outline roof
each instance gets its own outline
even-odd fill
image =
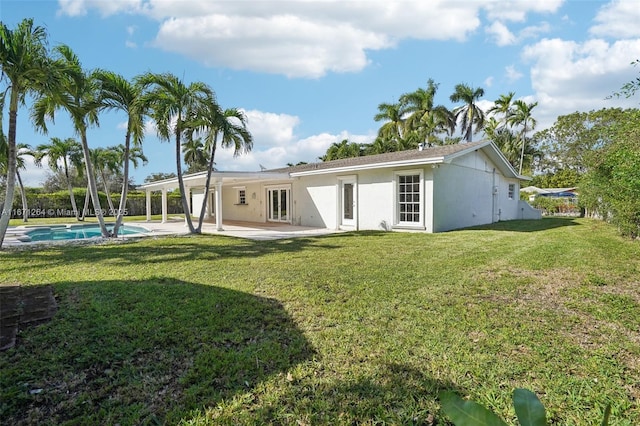
[[[310,175],[354,171],[367,169],[447,163],[456,158],[481,149],[505,176],[525,180],[530,180],[530,178],[518,175],[515,170],[497,147],[489,140],[482,141],[430,147],[419,150],[418,149],[374,155],[355,157],[267,170],[259,172],[230,172],[216,171],[212,173],[212,183],[230,184],[257,181],[283,180],[294,177]],[[177,187],[177,177],[140,185],[140,189],[151,190],[172,189]],[[183,176],[186,186],[203,186],[206,178],[206,172],[201,172]]]
[[[539,188],[535,186],[528,186],[520,190],[521,192],[525,192],[541,194],[555,194],[569,192],[574,193],[577,189],[577,187],[557,188]]]
[[[324,162],[312,163],[270,170],[268,172],[280,172],[289,173],[292,177],[308,175],[350,171],[375,168],[392,167],[430,164],[447,163],[458,157],[480,149],[487,155],[506,176],[527,180],[530,179],[519,175],[496,146],[489,140],[475,142],[429,147],[428,148],[393,152],[382,154],[347,158]]]

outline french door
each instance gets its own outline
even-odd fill
[[[270,222],[290,222],[290,188],[267,188],[267,217]]]

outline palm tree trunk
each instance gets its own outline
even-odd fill
[[[3,210],[0,213],[0,248],[1,248],[5,237],[11,215],[15,186],[17,167],[16,160],[16,129],[18,102],[18,91],[16,87],[12,86],[10,97],[9,119],[7,173],[6,192]]]
[[[209,162],[207,170],[207,175],[205,184],[204,197],[203,204],[202,204],[198,222],[198,226],[194,233],[200,234],[209,198],[210,181],[213,168],[214,164],[214,159],[217,142],[217,132],[214,137],[214,140],[211,148]],[[218,212],[215,213],[218,214]]]
[[[76,202],[71,181],[69,175],[68,166],[67,161],[65,156],[63,159],[63,164],[65,175],[71,203],[73,211],[77,221],[81,221],[81,217],[85,216],[84,215],[84,211],[82,214],[78,211]]]
[[[109,185],[104,173],[104,169],[101,169],[100,171],[107,200],[110,210],[111,214],[115,217],[116,216],[114,207],[113,202],[111,198]]]
[[[119,229],[123,221],[124,211],[126,207],[128,187],[129,171],[130,142],[130,132],[127,132],[125,139],[124,159],[123,170],[123,186],[121,192],[120,200],[115,223],[113,233],[116,237],[118,235]]]
[[[28,221],[29,213],[26,194],[22,180],[18,170],[16,170],[16,176],[18,181],[19,187],[21,193],[23,216],[23,222],[27,223]]]
[[[99,224],[102,236],[106,238],[110,236],[105,224],[103,215],[98,194],[96,181],[94,172],[90,157],[90,153],[86,136],[86,130],[83,129],[81,136],[81,140],[83,151],[87,175],[89,189],[91,196],[95,212],[95,214]]]
[[[88,185],[87,186],[85,190],[85,198],[82,213],[78,220],[83,222],[85,218],[88,211],[90,195],[89,196],[90,193]]]
[[[525,149],[526,137],[526,121],[524,127],[522,134],[521,141],[522,146],[521,148],[521,152],[519,170],[519,174],[522,175],[523,163]]]
[[[180,134],[181,130],[178,128],[176,128],[176,165],[179,188],[181,195],[181,199],[186,221],[189,229],[189,233],[195,233],[195,231],[191,217],[189,206],[187,202],[185,190],[182,173],[181,160],[181,153]],[[180,121],[181,117],[178,117],[178,121]]]

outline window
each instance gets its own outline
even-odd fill
[[[514,200],[515,192],[515,184],[512,183],[508,185],[508,198],[512,200],[513,198]]]
[[[398,223],[403,224],[421,224],[421,174],[411,174],[409,175],[397,175],[398,215]]]
[[[244,189],[238,189],[238,204],[242,205],[247,204],[246,201],[246,190]]]

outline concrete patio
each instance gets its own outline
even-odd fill
[[[292,238],[317,236],[343,232],[342,231],[324,228],[316,228],[290,225],[286,223],[280,223],[268,222],[262,223],[234,221],[223,221],[222,226],[223,230],[217,231],[215,222],[207,222],[203,223],[202,232],[206,234],[221,235],[257,240],[270,240]],[[178,218],[170,218],[165,222],[158,221],[140,222],[130,222],[131,225],[142,226],[152,231],[151,235],[165,235],[188,234],[188,229],[184,219]],[[197,225],[197,221],[193,225]]]

